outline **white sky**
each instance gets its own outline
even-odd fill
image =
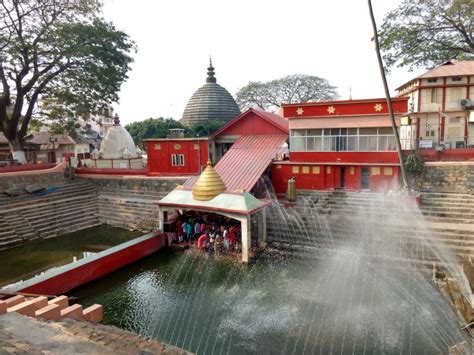
[[[235,96],[236,92],[250,81],[266,81],[297,73],[319,76],[326,79],[337,88],[341,99],[348,99],[351,86],[353,99],[385,97],[373,45],[371,24],[366,0],[252,0],[227,1],[216,0],[105,0],[104,16],[136,41],[138,48],[128,81],[121,88],[119,105],[114,105],[124,124],[153,117],[170,117],[180,119],[188,99],[200,86],[204,85],[210,54],[216,71],[217,82]],[[389,86],[394,95],[395,88],[422,72],[410,72],[406,69],[395,69],[388,78]],[[401,0],[372,0],[379,28],[385,13],[397,7]]]

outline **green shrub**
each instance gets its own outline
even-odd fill
[[[413,153],[404,158],[404,161],[405,167],[408,172],[421,172],[423,171],[425,167],[425,163],[423,159],[419,154]]]

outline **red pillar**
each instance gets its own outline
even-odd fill
[[[445,117],[443,116],[441,116],[440,131],[440,139],[443,143],[444,139],[445,123]]]
[[[416,139],[417,145],[418,145],[420,137],[420,123],[421,119],[422,118],[418,117],[416,119],[416,128],[415,126],[416,132]]]

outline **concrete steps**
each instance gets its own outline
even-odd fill
[[[267,212],[267,239],[270,245],[279,248],[286,248],[293,254],[303,254],[310,256],[310,250],[336,250],[349,246],[361,252],[366,248],[379,249],[382,255],[385,248],[392,248],[391,254],[423,262],[439,261],[438,247],[447,248],[455,255],[474,258],[474,229],[468,226],[474,224],[474,196],[464,195],[441,194],[422,196],[422,204],[419,209],[415,207],[413,198],[369,193],[316,192],[305,191],[299,192],[296,204],[289,204],[281,202],[281,206],[272,206]],[[294,251],[301,248],[302,252]],[[288,216],[282,218],[282,214]]]
[[[85,309],[79,304],[69,305],[69,300],[67,296],[49,297],[40,295],[32,296],[26,296],[18,294],[5,297],[0,302],[0,314],[15,312],[26,316],[50,320],[58,321],[62,319],[69,318],[88,321],[94,323],[102,322],[103,318],[103,306],[95,304]]]
[[[88,182],[80,181],[74,181],[57,185],[58,191],[42,196],[19,196],[22,198],[2,198],[3,205],[0,214],[0,227],[2,231],[0,235],[0,250],[20,245],[26,241],[41,238],[45,239],[101,224],[98,214],[98,190],[96,186]]]

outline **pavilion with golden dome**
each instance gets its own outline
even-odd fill
[[[233,191],[229,191],[221,177],[212,166],[209,160],[207,166],[197,179],[192,182],[192,185],[179,186],[159,201],[160,225],[160,229],[163,230],[166,219],[167,212],[179,210],[183,212],[190,211],[198,211],[202,213],[212,213],[227,217],[241,223],[242,262],[248,263],[251,258],[251,237],[253,230],[258,238],[258,242],[259,246],[263,246],[266,238],[266,213],[265,208],[272,202],[258,199],[244,189]]]

